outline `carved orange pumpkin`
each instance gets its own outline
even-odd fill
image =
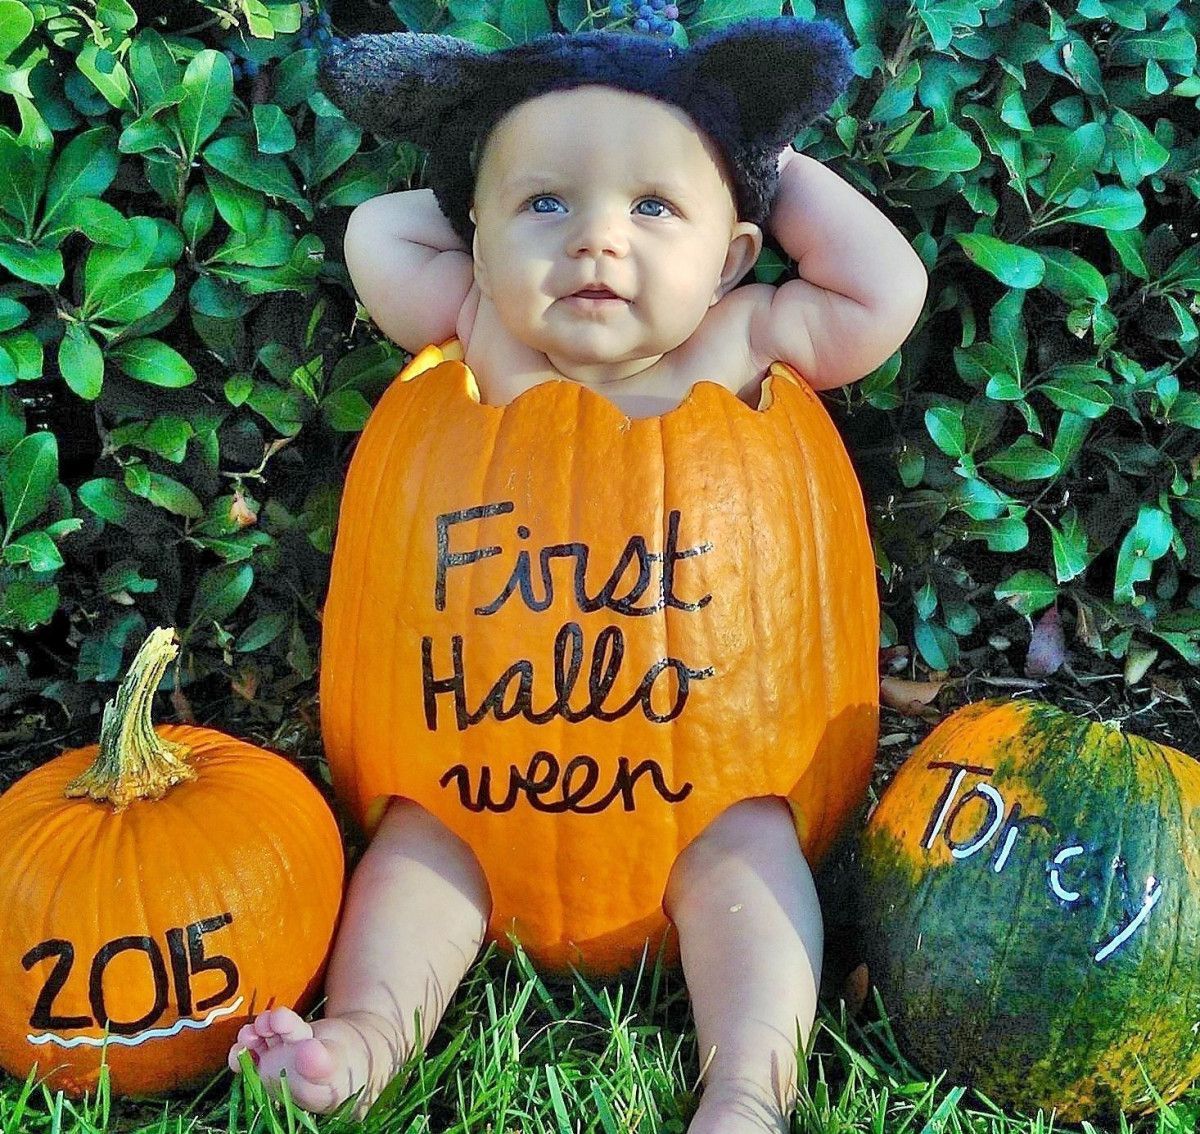
[[[75,1093],[95,1087],[103,1057],[117,1093],[140,1094],[169,1089],[210,1076],[222,1067],[238,1029],[257,1011],[274,1004],[306,1006],[317,989],[342,899],[343,857],[338,829],[325,802],[299,769],[281,757],[206,728],[150,725],[151,696],[176,649],[170,631],[158,630],[143,645],[115,702],[106,708],[100,745],[64,753],[20,779],[0,799],[0,1066],[23,1078],[35,1066],[48,1085]]]
[[[842,444],[817,395],[785,367],[774,366],[757,412],[714,383],[697,385],[681,405],[660,418],[630,420],[599,394],[567,380],[538,385],[504,407],[483,405],[456,343],[422,352],[383,396],[362,437],[348,474],[324,620],[321,689],[322,727],[335,786],[370,830],[390,797],[408,797],[428,809],[474,848],[491,886],[493,937],[515,936],[536,962],[603,973],[621,969],[661,943],[668,926],[660,903],[677,854],[718,814],[740,799],[771,794],[791,799],[802,844],[811,859],[824,851],[866,789],[877,737],[877,596],[861,492]]]

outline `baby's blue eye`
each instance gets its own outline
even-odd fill
[[[658,198],[648,198],[640,201],[635,205],[635,211],[641,215],[655,217],[668,216],[671,210],[667,204]]]
[[[559,199],[553,196],[545,195],[533,198],[530,202],[530,207],[533,212],[538,213],[553,213],[564,209],[565,207]]]

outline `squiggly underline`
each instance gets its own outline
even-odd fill
[[[180,1019],[171,1028],[150,1029],[132,1036],[109,1036],[101,1038],[86,1036],[77,1036],[68,1040],[52,1033],[31,1034],[26,1037],[30,1043],[40,1045],[50,1043],[66,1048],[82,1046],[136,1046],[150,1039],[168,1037],[187,1029],[199,1030],[209,1026],[218,1018],[236,1012],[244,1002],[244,997],[239,997],[232,1005],[213,1009],[206,1017],[200,1020],[188,1018]]]

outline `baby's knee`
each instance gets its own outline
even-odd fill
[[[791,863],[807,870],[796,832],[790,806],[780,797],[765,796],[740,801],[722,812],[681,852],[672,868],[664,897],[664,907],[668,913],[689,894],[710,889],[715,878],[733,869],[763,862]]]

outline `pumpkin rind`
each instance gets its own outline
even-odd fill
[[[340,837],[328,806],[300,770],[283,758],[211,730],[186,726],[158,726],[162,739],[189,748],[195,778],[176,785],[161,799],[135,801],[120,811],[89,799],[64,799],[64,788],[95,761],[98,746],[67,752],[23,777],[0,797],[0,879],[21,881],[0,887],[0,1066],[22,1078],[33,1068],[53,1088],[79,1094],[97,1084],[104,1028],[95,1025],[89,977],[98,968],[105,1011],[118,1025],[145,1017],[165,989],[162,1011],[133,1037],[111,1036],[103,1054],[115,1092],[135,1095],[171,1089],[207,1078],[222,1068],[239,1027],[257,1011],[277,1003],[304,1009],[315,998],[338,915],[344,866]],[[49,1004],[53,1018],[91,1018],[88,1027],[41,1027],[30,1023],[37,1001],[45,995],[61,950],[23,966],[30,950],[47,940],[71,943],[72,966]],[[193,1011],[182,1015],[169,944],[173,935],[179,956],[187,953],[187,926],[230,915],[229,923],[195,931],[203,958],[189,980]],[[220,970],[203,966],[219,954],[230,958],[237,971],[236,987],[216,1004],[201,1010],[200,1001],[220,995],[227,981]],[[103,964],[95,960],[104,948],[133,937],[155,942],[119,951]],[[166,979],[156,989],[150,952],[161,952]],[[31,1043],[29,1037],[48,1033],[64,1042]],[[179,1019],[211,1022],[202,1027],[179,1025]]]
[[[1200,764],[1181,752],[1035,702],[983,702],[955,712],[926,738],[896,775],[869,822],[863,841],[864,931],[869,967],[904,1052],[931,1074],[946,1070],[953,1081],[974,1085],[994,1101],[1026,1110],[1054,1107],[1067,1122],[1122,1111],[1143,1113],[1157,1104],[1146,1078],[1164,1099],[1175,1098],[1200,1071],[1200,971],[1194,962],[1200,946]],[[956,790],[946,795],[961,764],[991,772],[965,772]],[[990,786],[1004,802],[975,793],[977,785]],[[997,809],[1006,816],[988,839]],[[1009,836],[1015,806],[1017,835]]]
[[[575,382],[549,381],[502,407],[479,404],[469,370],[434,347],[419,356],[385,394],[363,433],[347,479],[323,624],[321,724],[335,787],[368,829],[392,795],[415,799],[461,836],[478,855],[492,891],[491,936],[515,935],[537,963],[607,972],[625,968],[662,941],[667,925],[660,902],[677,853],[736,800],[764,794],[793,798],[804,851],[817,859],[863,797],[876,743],[878,611],[874,568],[860,489],[840,439],[815,393],[783,366],[772,369],[765,409],[755,411],[715,384],[699,383],[680,406],[660,418],[629,420],[607,400]],[[500,676],[521,659],[529,664],[531,691],[521,713],[521,675],[513,670],[491,712],[463,726],[446,683],[455,680],[454,637],[461,639],[463,704],[473,714]],[[501,601],[523,551],[529,555],[528,593],[536,605],[547,598],[540,557],[545,548],[554,601],[534,612],[520,587]],[[511,809],[471,811],[486,768],[491,777],[489,801],[504,805],[516,776]],[[580,651],[578,679],[565,697],[554,681],[556,639],[563,673]],[[601,697],[592,696],[589,675],[604,673],[622,648],[621,664]],[[478,519],[450,519],[475,507],[492,510]],[[653,672],[648,705],[634,695]],[[599,604],[624,552],[626,568]],[[438,610],[440,529],[444,609]]]

